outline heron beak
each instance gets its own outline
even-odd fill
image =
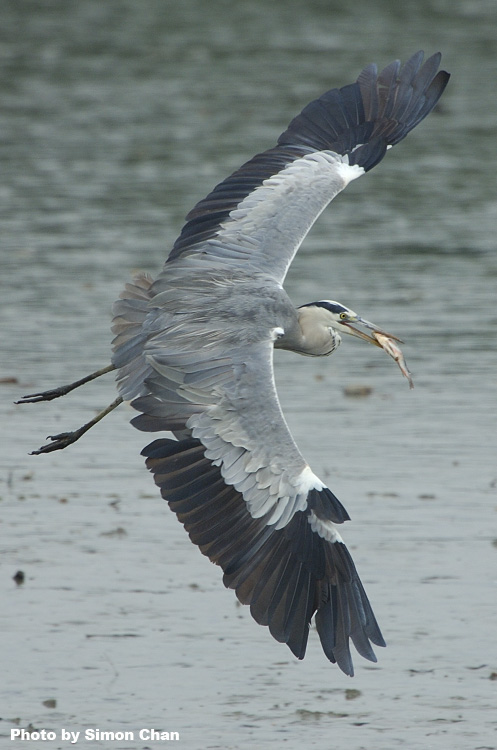
[[[382,348],[378,341],[373,337],[353,326],[352,323],[357,323],[371,330],[379,333],[398,342],[403,343],[401,339],[391,334],[386,332],[382,329],[374,324],[358,316],[352,321],[342,321],[341,324],[347,327],[348,331],[347,332],[368,342],[378,347]]]

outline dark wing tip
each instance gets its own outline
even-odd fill
[[[374,615],[373,611],[347,547],[341,541],[327,547],[327,563],[330,569],[336,571],[335,585],[329,584],[315,618],[316,626],[323,650],[330,661],[336,662],[342,671],[352,677],[354,672],[349,643],[351,639],[359,654],[371,662],[376,662],[377,658],[372,648],[371,643],[381,647],[386,645]]]
[[[434,108],[442,95],[451,75],[445,71],[438,71],[441,59],[441,52],[434,53],[422,64],[424,55],[423,51],[417,51],[402,67],[398,60],[388,65],[378,74],[375,66],[368,66],[362,71],[357,80],[366,118],[375,122],[369,141],[358,145],[349,156],[349,163],[361,166],[367,171],[373,168],[383,157],[388,147],[395,145],[405,138]]]
[[[450,77],[446,71],[437,72],[442,55],[437,52],[422,64],[424,53],[418,50],[402,67],[398,60],[391,63],[378,73],[376,65],[371,64],[365,67],[354,84],[330,90],[304,108],[278,140],[279,145],[303,146],[316,150],[332,150],[342,155],[349,154],[349,164],[356,164],[368,171],[382,159],[388,147],[396,144],[401,140],[432,111],[442,94]]]

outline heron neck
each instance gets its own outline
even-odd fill
[[[298,312],[298,317],[295,326],[290,330],[285,330],[285,334],[275,342],[275,347],[292,351],[303,355],[312,356],[326,356],[332,353],[340,344],[341,338],[337,331],[322,322],[316,320],[314,315],[308,312],[306,308],[300,308]]]

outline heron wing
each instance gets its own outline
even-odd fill
[[[179,441],[159,439],[147,446],[143,452],[163,496],[200,550],[224,570],[224,585],[234,589],[241,603],[249,605],[252,616],[259,624],[267,626],[275,639],[286,644],[299,659],[305,655],[310,623],[314,613],[317,630],[326,656],[347,674],[354,674],[349,644],[351,639],[360,654],[371,661],[377,661],[370,643],[385,645],[369,602],[349,552],[339,537],[331,541],[311,522],[312,512],[298,511],[286,525],[279,529],[268,523],[267,515],[255,518],[249,513],[242,493],[226,483],[220,468],[207,459],[205,447],[199,440],[188,438]]]
[[[441,54],[432,55],[422,66],[423,52],[418,52],[402,68],[397,60],[379,73],[374,65],[366,66],[354,84],[329,91],[309,104],[278,139],[277,146],[257,155],[221,183],[188,214],[185,225],[166,262],[165,274],[169,264],[180,261],[188,265],[224,264],[228,268],[249,266],[270,274],[281,283],[296,252],[312,225],[327,205],[349,182],[375,166],[383,157],[388,147],[397,144],[434,108],[448,81],[449,75],[443,71],[437,72]]]

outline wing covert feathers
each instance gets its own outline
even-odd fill
[[[296,657],[302,659],[305,654],[311,620],[315,613],[315,624],[326,656],[348,675],[354,674],[349,645],[351,639],[360,654],[371,661],[377,661],[370,643],[384,647],[384,641],[348,550],[342,542],[330,543],[313,531],[309,522],[309,512],[298,511],[285,527],[277,530],[267,523],[268,517],[251,518],[242,495],[234,487],[225,484],[219,469],[204,457],[205,449],[197,439],[176,440],[158,439],[143,449],[147,465],[167,502],[202,553],[224,570],[224,585],[235,590],[240,603],[249,605],[252,616],[260,624],[267,626],[276,640],[287,644]]]

